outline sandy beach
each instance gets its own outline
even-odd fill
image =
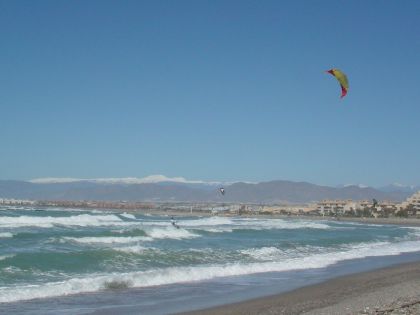
[[[406,264],[340,277],[318,284],[305,287],[283,294],[250,300],[244,302],[221,306],[208,309],[185,313],[191,315],[236,314],[286,314],[291,315],[295,314],[316,315],[351,314],[420,314],[420,262]]]

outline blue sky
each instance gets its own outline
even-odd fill
[[[420,1],[87,1],[11,1],[0,1],[0,84],[1,123],[0,128],[0,179],[27,179],[43,177],[143,177],[154,173],[203,180],[238,180],[257,181],[284,179],[331,185],[353,183],[361,183],[378,186],[394,182],[420,185],[420,57]],[[347,73],[350,83],[349,95],[341,101],[339,83],[323,71],[336,66]]]

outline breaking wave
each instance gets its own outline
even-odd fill
[[[0,261],[3,260],[10,258],[12,258],[16,256],[13,254],[9,254],[7,255],[0,255]]]
[[[164,228],[154,228],[145,231],[147,235],[155,239],[163,239],[167,238],[172,239],[185,239],[198,237],[201,235],[195,234],[187,230],[181,228],[179,229],[178,229],[171,226],[170,227]]]
[[[278,261],[226,264],[207,266],[173,267],[143,271],[107,274],[100,274],[75,278],[59,282],[51,282],[40,285],[21,285],[11,288],[0,287],[0,302],[10,302],[38,298],[42,298],[89,292],[100,291],[107,287],[107,283],[128,283],[134,287],[146,287],[178,283],[208,280],[220,277],[236,276],[257,273],[307,269],[325,267],[343,260],[372,256],[397,255],[406,252],[420,251],[420,241],[408,241],[395,244],[387,242],[364,243],[350,246],[345,246],[333,252],[319,253],[297,258],[289,258]],[[248,253],[256,257],[277,254],[277,250],[271,246],[266,248],[258,249]]]
[[[62,239],[65,241],[70,241],[78,243],[87,244],[122,244],[139,242],[144,241],[151,241],[154,239],[150,237],[141,236],[137,236],[135,237],[63,237]]]
[[[145,250],[149,250],[152,248],[148,248],[138,245],[133,245],[133,246],[115,247],[114,246],[113,250],[125,253],[132,254],[140,254],[144,252]]]
[[[65,217],[56,217],[48,216],[44,217],[40,216],[30,216],[8,217],[2,217],[0,221],[0,227],[14,228],[19,227],[33,227],[50,228],[56,226],[79,226],[83,227],[90,226],[102,226],[123,225],[130,224],[127,222],[125,222],[116,215],[99,215],[81,214],[73,216]]]
[[[121,214],[120,215],[120,216],[130,219],[136,220],[135,219],[137,218],[132,214],[130,214],[125,212]]]
[[[13,234],[9,232],[2,232],[4,233],[0,233],[0,238],[12,238],[13,236]]]

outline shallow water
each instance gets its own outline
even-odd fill
[[[99,309],[103,312],[116,305],[129,311],[132,304],[134,314],[140,308],[149,315],[185,310],[185,304],[189,302],[189,308],[209,306],[209,295],[219,304],[279,292],[324,279],[333,275],[417,258],[417,253],[420,249],[420,228],[388,225],[378,225],[344,222],[259,218],[195,217],[176,217],[180,230],[172,227],[169,216],[146,216],[103,211],[30,209],[15,209],[1,208],[0,214],[0,310],[38,314],[57,313],[61,310],[65,313],[89,313]],[[373,257],[394,255],[386,260]]]

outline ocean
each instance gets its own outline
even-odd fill
[[[0,210],[0,313],[51,314],[112,314],[117,308],[128,314],[164,314],[185,311],[284,291],[319,281],[336,275],[383,266],[409,259],[419,259],[420,245],[420,227],[367,224],[338,221],[292,218],[180,216],[175,217],[178,228],[172,226],[170,216],[146,215],[99,210],[36,208],[2,206]]]

